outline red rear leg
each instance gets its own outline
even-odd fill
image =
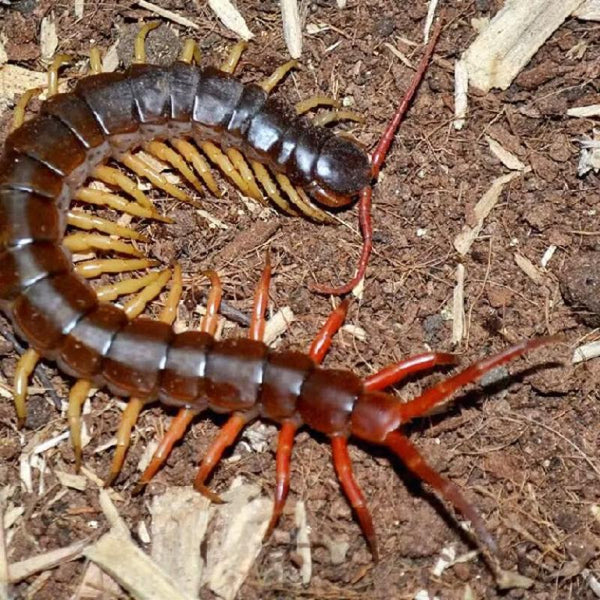
[[[309,350],[309,355],[315,362],[320,364],[331,345],[333,336],[337,332],[344,322],[350,302],[348,299],[344,299],[331,313],[326,322],[316,336]]]
[[[497,546],[495,540],[488,531],[482,518],[472,504],[468,502],[457,485],[447,480],[429,466],[413,444],[404,436],[398,432],[391,432],[386,438],[384,442],[400,459],[407,468],[422,480],[430,484],[432,488],[455,507],[471,524],[479,541],[493,554],[497,554]]]
[[[166,461],[174,446],[184,435],[188,427],[199,411],[187,407],[179,410],[162,439],[149,464],[143,473],[134,491],[138,491],[150,481]],[[200,325],[200,330],[214,336],[218,325],[218,316],[222,295],[222,285],[218,275],[214,270],[209,270],[205,274],[211,282],[211,286],[206,306],[206,311]]]
[[[538,347],[557,341],[557,337],[542,337],[531,340],[527,340],[510,347],[495,355],[478,361],[457,374],[429,388],[418,398],[398,406],[399,413],[403,423],[417,417],[425,415],[433,408],[448,399],[452,394],[470,383],[479,379],[485,374],[493,369],[506,363]]]
[[[390,146],[400,124],[407,111],[414,96],[423,78],[434,51],[438,39],[441,32],[441,20],[437,25],[430,41],[406,92],[371,156],[371,178],[376,179],[389,150]],[[368,186],[360,192],[358,204],[359,222],[363,238],[363,244],[355,275],[350,282],[342,286],[336,287],[318,284],[311,285],[311,289],[317,293],[338,295],[349,293],[364,277],[372,248],[372,236],[373,232],[371,216],[372,186]]]
[[[225,449],[234,443],[240,432],[251,419],[253,415],[235,412],[228,420],[212,443],[202,461],[194,483],[195,488],[214,502],[222,502],[221,498],[205,486],[205,482],[221,458]],[[251,322],[249,332],[249,338],[255,340],[262,340],[265,327],[265,313],[268,302],[268,296],[271,277],[271,267],[269,254],[267,254],[266,263],[255,293]]]
[[[426,370],[438,365],[455,365],[458,361],[458,357],[452,354],[439,352],[431,352],[414,356],[386,367],[380,371],[364,379],[364,387],[365,391],[379,391],[400,382],[410,375],[416,373]]]

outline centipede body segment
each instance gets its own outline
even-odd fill
[[[143,487],[160,467],[195,416],[208,409],[232,415],[200,464],[194,486],[217,502],[220,498],[206,487],[206,481],[225,450],[248,423],[260,417],[281,425],[276,461],[275,505],[269,531],[274,529],[288,493],[293,438],[302,425],[330,437],[337,476],[357,516],[375,558],[379,557],[373,524],[364,497],[354,477],[347,448],[350,435],[388,448],[471,522],[480,545],[493,554],[497,547],[478,513],[456,486],[437,474],[398,428],[422,415],[489,370],[549,341],[544,338],[524,342],[471,366],[404,405],[383,390],[415,372],[456,361],[447,353],[427,353],[391,366],[364,380],[355,374],[320,366],[350,304],[343,300],[320,331],[308,353],[271,350],[262,342],[271,269],[269,260],[258,285],[248,338],[217,340],[215,335],[222,288],[217,273],[207,272],[212,288],[201,330],[176,333],[172,326],[183,287],[179,266],[93,288],[88,281],[101,274],[131,272],[157,266],[132,243],[140,238],[135,229],[69,209],[72,199],[105,206],[142,218],[166,220],[129,176],[106,162],[113,159],[182,201],[195,201],[163,177],[135,151],[140,147],[172,165],[195,189],[217,190],[209,164],[216,164],[246,195],[263,197],[259,185],[282,210],[324,220],[328,217],[310,198],[329,206],[342,206],[358,196],[365,243],[357,276],[340,291],[348,291],[364,274],[370,250],[371,180],[381,166],[399,122],[419,80],[418,76],[372,156],[326,129],[314,126],[268,93],[293,65],[289,62],[261,85],[243,85],[232,74],[242,49],[238,44],[221,70],[193,65],[194,45],[186,44],[181,60],[166,68],[144,63],[142,34],[134,65],[124,73],[99,73],[99,58],[92,53],[93,75],[81,79],[70,93],[51,95],[37,116],[19,126],[8,138],[0,165],[0,304],[30,348],[20,361],[14,386],[18,420],[24,422],[27,381],[39,356],[55,361],[63,372],[77,379],[69,398],[69,421],[77,465],[81,462],[80,409],[92,386],[106,386],[115,394],[129,399],[117,436],[117,448],[108,483],[118,476],[137,417],[145,405],[155,400],[180,409],[140,482]],[[171,281],[170,291],[158,321],[141,315],[146,305]],[[117,258],[95,258],[73,265],[71,252],[116,252]],[[90,178],[101,181],[122,193],[85,185]],[[108,302],[133,293],[122,308]],[[68,226],[93,231],[64,234]],[[298,108],[300,113],[312,107],[310,101]]]

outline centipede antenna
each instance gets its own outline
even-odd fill
[[[30,348],[20,356],[15,369],[13,391],[14,401],[17,418],[17,426],[20,430],[24,426],[27,415],[26,401],[28,393],[28,386],[30,378],[40,358],[40,354],[35,350]]]
[[[145,43],[148,33],[160,26],[160,22],[154,20],[153,22],[145,23],[140,29],[136,37],[134,47],[134,53],[133,64],[142,64],[146,62],[146,54]]]
[[[247,48],[247,41],[238,41],[230,50],[229,55],[225,62],[221,65],[220,70],[230,74],[234,73],[236,69],[242,54]]]
[[[103,72],[102,66],[102,62],[100,52],[96,46],[91,46],[89,55],[90,65],[90,72],[95,75],[95,74],[99,74]]]
[[[435,49],[437,42],[442,30],[442,21],[439,20],[435,28],[429,43],[405,94],[397,108],[390,122],[384,131],[379,142],[371,156],[372,172],[372,177],[377,178],[380,169],[386,157],[396,132],[410,105],[421,83]]]
[[[59,54],[54,57],[52,64],[48,70],[48,97],[56,95],[58,92],[58,71],[60,67],[70,62],[72,58],[66,54]]]

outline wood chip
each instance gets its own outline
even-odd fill
[[[296,59],[300,57],[302,52],[302,33],[299,10],[297,0],[281,0],[281,10],[283,25],[284,37],[288,51],[291,57]]]
[[[465,269],[463,264],[458,264],[456,271],[456,283],[453,294],[453,304],[452,315],[453,319],[452,334],[452,343],[456,345],[460,343],[464,335],[465,316],[464,301],[464,293]]]
[[[10,600],[9,587],[9,568],[7,554],[7,544],[5,527],[4,523],[5,503],[4,498],[0,502],[0,600]]]
[[[236,478],[228,492],[221,495],[227,503],[219,506],[216,516],[215,532],[208,542],[205,581],[210,589],[225,600],[233,600],[262,548],[264,535],[272,512],[272,500],[260,495],[260,488],[252,484],[243,484],[240,478]]]
[[[58,37],[56,31],[56,25],[53,16],[47,16],[42,19],[40,29],[40,48],[42,61],[49,63],[52,61],[58,46]]]
[[[572,117],[585,118],[596,117],[600,116],[600,104],[596,104],[594,105],[590,105],[578,107],[574,107],[567,110],[567,115]]]
[[[111,527],[112,534],[115,536],[119,536],[123,539],[130,539],[130,533],[127,525],[120,515],[110,496],[109,491],[104,488],[100,490],[99,497],[99,503],[104,515]]]
[[[581,177],[593,169],[596,172],[600,171],[600,130],[594,129],[592,138],[585,136],[580,140],[581,150],[580,156],[577,169],[577,173]]]
[[[27,90],[40,87],[45,86],[47,82],[47,74],[42,72],[32,71],[16,65],[6,64],[0,67],[0,98],[4,98],[13,101]]]
[[[60,471],[54,471],[54,473],[58,479],[63,486],[81,491],[86,490],[87,480],[84,476],[66,472]]]
[[[145,0],[138,0],[137,4],[141,7],[180,25],[195,29],[201,29],[198,25],[192,21],[174,12],[161,7]]]
[[[483,222],[497,203],[506,184],[519,177],[524,173],[528,173],[531,169],[528,166],[523,172],[513,172],[499,177],[495,179],[490,187],[474,207],[473,213],[476,224],[472,227],[465,225],[454,241],[454,248],[462,255],[466,255],[469,251],[473,243],[478,236],[483,226]]]
[[[526,166],[518,157],[511,152],[505,149],[499,142],[485,134],[485,138],[491,151],[502,163],[506,167],[511,170],[518,171],[525,171]]]
[[[207,0],[210,7],[225,27],[231,30],[245,40],[251,39],[254,35],[248,28],[244,19],[235,6],[228,0]]]
[[[345,8],[347,1],[348,0],[336,0],[338,8]]]
[[[74,12],[76,19],[80,19],[83,17],[84,11],[84,0],[74,0]]]
[[[560,26],[571,13],[581,6],[584,0],[522,0],[518,1],[505,2],[504,7],[494,16],[489,25],[474,41],[463,55],[467,65],[470,83],[485,92],[494,87],[506,89],[543,44]]]
[[[453,125],[456,130],[461,130],[465,124],[468,105],[468,73],[465,61],[461,59],[456,61],[454,74],[455,78],[454,98],[455,100],[455,116]]]
[[[305,504],[303,501],[296,501],[294,514],[295,518],[295,524],[297,528],[296,551],[302,559],[301,573],[303,585],[309,585],[312,574],[312,563],[311,548],[309,536],[310,529],[308,525]]]
[[[8,62],[8,56],[3,43],[1,39],[0,40],[0,66],[1,66]]]
[[[183,593],[178,587],[177,583],[166,573],[130,539],[126,539],[112,530],[103,536],[94,544],[85,549],[85,555],[113,578],[132,596],[137,600],[193,600],[194,597]]]
[[[573,12],[573,16],[579,19],[583,20],[587,20],[600,21],[600,0],[586,0]]]
[[[546,275],[528,259],[524,256],[518,253],[515,253],[514,258],[517,265],[532,281],[538,285],[549,286],[550,281]]]
[[[430,31],[435,17],[436,9],[437,11],[438,0],[429,0],[427,14],[425,23],[424,28],[424,41],[426,44],[429,40]]]
[[[295,316],[291,308],[286,306],[275,313],[266,324],[263,340],[266,345],[270,346],[282,335],[288,330],[291,323],[295,320]]]
[[[102,60],[102,68],[103,72],[113,72],[118,68],[119,64],[119,58],[118,51],[119,39],[113,44],[111,45],[105,54]]]
[[[109,598],[118,598],[122,596],[122,590],[115,580],[105,573],[93,562],[89,562],[86,567],[82,581],[78,588],[73,600],[106,600]]]
[[[600,340],[598,341],[591,342],[580,346],[575,349],[573,355],[572,359],[572,363],[576,364],[577,363],[584,362],[593,358],[600,357]]]
[[[54,568],[59,565],[79,558],[88,544],[89,540],[82,540],[68,546],[37,555],[19,562],[10,564],[9,569],[9,574],[11,583],[17,583],[42,571]]]
[[[191,487],[170,487],[163,495],[154,497],[151,508],[152,522],[151,528],[152,548],[151,556],[156,563],[176,580],[181,591],[195,598],[199,596],[204,565],[201,555],[200,547],[205,535],[209,520],[211,502]]]

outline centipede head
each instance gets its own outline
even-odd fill
[[[368,155],[355,144],[348,140],[335,136],[327,140],[322,148],[315,167],[315,180],[308,186],[307,191],[319,202],[329,207],[337,208],[345,206],[351,203],[362,189],[370,184],[371,176],[371,168]]]

